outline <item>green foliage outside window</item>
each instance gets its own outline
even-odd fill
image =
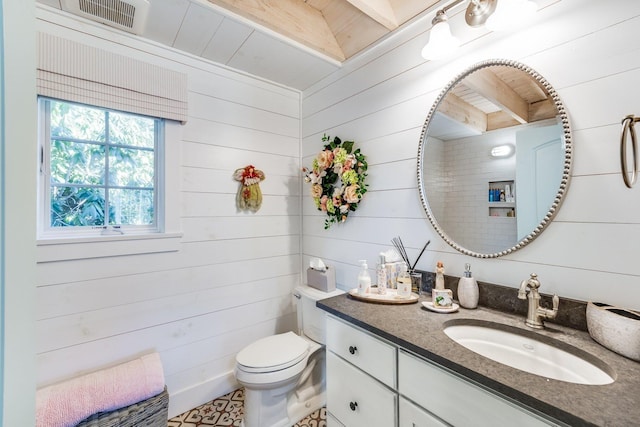
[[[47,100],[49,107],[49,151],[51,227],[123,225],[150,225],[155,223],[155,189],[156,135],[160,120],[53,100]]]

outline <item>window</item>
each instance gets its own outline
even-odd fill
[[[39,101],[41,145],[40,171],[41,179],[41,235],[60,237],[78,235],[122,234],[158,232],[162,230],[162,197],[159,178],[162,174],[162,154],[164,121],[160,119],[41,97]]]

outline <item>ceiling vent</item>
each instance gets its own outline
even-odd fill
[[[62,9],[77,15],[135,34],[141,34],[144,30],[148,14],[149,6],[149,0],[61,0]]]

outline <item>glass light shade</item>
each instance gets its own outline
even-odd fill
[[[431,60],[441,59],[443,57],[460,46],[460,42],[459,39],[453,36],[448,22],[444,21],[435,24],[431,29],[428,43],[422,50],[422,55],[424,59]]]
[[[492,157],[502,158],[511,156],[514,152],[515,151],[515,147],[511,144],[506,144],[502,145],[496,146],[492,148],[490,153]]]
[[[488,18],[485,24],[487,28],[493,31],[508,30],[522,25],[532,17],[537,10],[537,6],[533,1],[527,0],[498,0],[496,9]]]

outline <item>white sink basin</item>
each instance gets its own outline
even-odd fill
[[[604,363],[584,351],[536,333],[497,323],[473,320],[448,322],[445,326],[444,331],[446,335],[459,344],[483,356],[514,368],[551,379],[580,384],[599,385],[612,383],[615,379],[607,371],[612,372]]]

